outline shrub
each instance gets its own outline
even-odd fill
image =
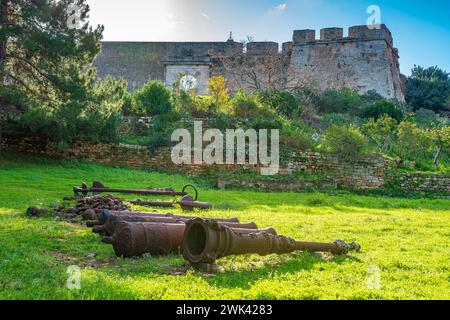
[[[210,79],[208,85],[211,96],[217,109],[220,110],[226,105],[230,98],[229,95],[229,90],[227,86],[226,79],[222,76],[216,76],[211,78]]]
[[[360,127],[362,124],[362,119],[358,117],[354,116],[346,115],[347,114],[329,113],[331,114],[326,114],[321,117],[320,125],[324,128],[327,128],[332,125],[345,126],[353,125],[356,127]]]
[[[177,107],[176,109],[179,114],[185,114],[185,116],[191,116],[195,118],[205,118],[212,117],[216,110],[215,102],[213,97],[209,96],[192,96],[182,91],[176,97],[176,103]]]
[[[399,122],[403,120],[404,116],[403,112],[399,106],[393,102],[385,100],[379,101],[372,104],[365,109],[363,113],[363,116],[368,119],[373,118],[376,120],[382,116],[387,115],[392,118]]]
[[[163,83],[156,81],[149,81],[140,89],[134,93],[133,100],[133,112],[138,115],[142,115],[151,116],[160,115],[169,113],[173,111],[173,103],[170,91],[165,87]]]
[[[255,95],[250,95],[243,91],[239,91],[233,98],[230,103],[227,113],[238,117],[244,119],[259,118],[263,118],[270,119],[277,116],[275,112],[269,107],[262,105],[261,103]]]
[[[431,127],[435,125],[440,122],[440,118],[439,117],[434,111],[427,109],[422,108],[418,110],[417,110],[414,116],[414,120],[419,127],[426,128]]]
[[[122,111],[125,116],[129,116],[133,114],[133,95],[127,92],[124,96],[122,102]]]
[[[429,157],[429,152],[432,142],[426,131],[419,129],[416,124],[411,122],[401,122],[398,128],[397,137],[397,153],[404,159],[417,161],[425,157]]]
[[[286,126],[281,130],[280,137],[280,146],[283,150],[300,151],[314,150],[314,144],[312,140],[306,132],[300,128],[295,126]]]
[[[379,150],[383,153],[387,151],[392,147],[393,141],[398,124],[396,120],[392,118],[387,115],[382,115],[377,121],[373,118],[369,119],[369,122],[363,126],[363,130],[367,135],[377,146]]]
[[[286,117],[291,119],[298,118],[302,113],[299,103],[293,94],[289,93],[291,92],[275,89],[266,89],[268,90],[258,91],[257,95],[260,101],[264,104],[269,106],[280,114]]]
[[[178,115],[174,113],[159,115],[154,117],[152,122],[152,126],[149,130],[148,134],[149,138],[148,144],[150,148],[156,149],[162,147],[166,147],[171,145],[171,136],[174,130],[181,128],[185,128],[184,123],[181,123]]]
[[[374,90],[371,90],[369,91],[361,96],[361,97],[365,102],[369,103],[373,103],[381,100],[385,100],[385,98],[379,94],[379,93]]]
[[[448,155],[450,151],[450,126],[445,126],[440,128],[434,128],[429,131],[429,136],[432,141],[435,152],[433,160],[433,163],[437,170],[440,170],[440,160],[443,155]],[[448,157],[447,160],[448,162]]]
[[[317,108],[320,113],[352,113],[356,114],[362,108],[363,102],[360,96],[357,92],[346,87],[343,87],[341,90],[330,89],[322,93],[318,98],[316,104],[317,104]]]
[[[84,79],[85,83],[79,101],[71,99],[52,107],[45,105],[33,106],[26,112],[19,117],[12,123],[12,127],[23,131],[31,131],[36,134],[44,135],[60,142],[60,147],[77,139],[101,141],[118,141],[118,135],[117,129],[122,118],[122,111],[123,99],[126,93],[126,82],[108,77],[101,80],[96,79],[90,74],[86,74]]]
[[[368,149],[366,137],[356,128],[351,125],[347,127],[342,127],[334,125],[325,131],[324,139],[323,143],[321,147],[325,152],[335,155],[348,160],[361,158],[363,155],[367,154]]]

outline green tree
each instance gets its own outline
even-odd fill
[[[216,76],[210,78],[208,83],[209,91],[211,95],[214,99],[215,107],[216,105],[217,110],[221,110],[223,106],[225,106],[227,102],[228,102],[230,97],[229,94],[229,90],[227,86],[226,79],[222,76]]]
[[[376,120],[374,118],[370,118],[367,124],[363,125],[363,130],[367,135],[377,146],[379,150],[383,153],[389,150],[392,146],[398,124],[396,120],[385,114]]]
[[[151,116],[161,115],[171,113],[174,108],[171,94],[170,90],[165,87],[164,84],[158,81],[149,81],[140,89],[134,93],[134,103],[133,110],[135,114]]]
[[[429,136],[425,130],[421,130],[415,123],[411,122],[400,122],[397,133],[397,144],[398,154],[404,159],[417,161],[426,156],[431,146],[431,142]]]
[[[407,79],[406,100],[415,110],[419,110],[421,108],[429,109],[437,112],[438,111],[449,109],[450,87],[450,73],[444,71],[436,66],[435,67],[425,68],[418,66],[413,66],[412,75]]]
[[[440,170],[440,160],[443,153],[450,151],[450,126],[446,126],[439,128],[435,128],[429,131],[430,136],[433,142],[433,146],[436,151],[434,156],[433,163],[438,171]]]
[[[89,7],[84,0],[0,0],[0,98],[2,118],[7,120],[12,111],[21,112],[29,110],[30,106],[36,105],[47,108],[50,113],[56,114],[65,110],[63,114],[80,115],[83,111],[90,94],[85,86],[87,77],[92,77],[93,71],[86,68],[93,60],[100,49],[103,27],[99,26],[92,28],[87,21]],[[62,119],[56,125],[69,122]]]

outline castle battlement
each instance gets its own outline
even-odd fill
[[[378,29],[370,29],[366,26],[353,26],[348,29],[348,35],[344,38],[344,27],[321,28],[318,39],[316,29],[294,30],[291,41],[282,44],[281,53],[286,59],[287,69],[295,81],[305,78],[310,79],[319,91],[347,86],[363,93],[373,90],[385,97],[404,101],[404,86],[399,67],[399,52],[393,45],[393,36],[385,24]],[[251,42],[246,45],[235,41],[230,37],[229,41],[219,42],[102,42],[102,50],[93,63],[101,78],[109,75],[126,79],[130,90],[135,90],[150,80],[161,80],[169,87],[178,79],[180,74],[188,74],[196,77],[199,83],[200,93],[207,93],[208,79],[212,76],[224,71],[220,66],[220,56],[227,57],[242,55],[245,51],[248,56],[260,57],[280,53],[279,43],[273,42]],[[226,71],[222,74],[227,77]]]
[[[384,40],[390,45],[393,46],[393,37],[386,25],[382,24],[379,29],[369,29],[366,25],[349,27],[348,32],[348,37],[344,37],[344,29],[335,27],[331,28],[324,28],[320,30],[320,38],[316,39],[316,30],[307,29],[303,30],[295,30],[293,36],[293,45],[301,45],[334,41],[361,41]]]

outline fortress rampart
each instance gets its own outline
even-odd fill
[[[221,72],[221,68],[214,65],[217,61],[211,54],[229,57],[245,54],[251,56],[282,54],[288,57],[290,64],[288,68],[292,74],[292,81],[307,78],[321,91],[331,88],[339,88],[345,86],[355,89],[362,93],[374,90],[385,97],[404,101],[404,90],[403,77],[400,72],[398,50],[394,48],[392,34],[384,24],[380,29],[370,29],[366,26],[356,26],[348,28],[348,37],[344,37],[344,28],[325,28],[320,30],[319,40],[315,30],[294,30],[292,41],[283,43],[280,50],[278,42],[250,42],[244,49],[244,44],[229,40],[225,42],[103,42],[101,51],[94,63],[100,77],[111,76],[125,78],[129,83],[129,90],[135,90],[150,80],[160,80],[170,86],[183,75],[191,75],[198,79],[200,93],[206,93],[208,77]]]

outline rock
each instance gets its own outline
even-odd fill
[[[28,216],[39,216],[44,215],[48,213],[48,209],[42,208],[44,209],[42,209],[35,207],[29,207],[26,212]]]

